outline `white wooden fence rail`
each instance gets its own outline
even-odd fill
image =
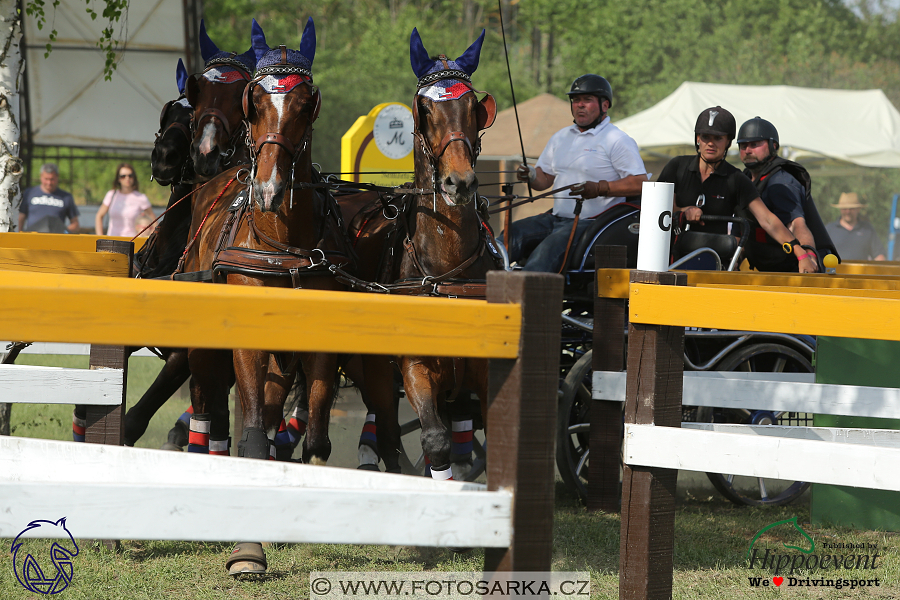
[[[255,539],[276,542],[340,543],[483,547],[508,547],[512,538],[512,494],[507,491],[488,492],[484,485],[307,465],[79,443],[0,437],[0,537],[15,537],[31,519],[67,517],[70,530],[79,538],[114,539],[163,539],[237,541]],[[390,518],[372,518],[380,514]]]

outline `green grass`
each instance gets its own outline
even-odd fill
[[[900,534],[811,525],[808,501],[785,507],[739,508],[706,490],[681,496],[676,509],[673,598],[722,600],[758,598],[765,594],[782,593],[798,599],[837,598],[900,598]],[[305,544],[268,546],[269,575],[264,578],[235,580],[226,575],[223,565],[233,545],[225,543],[199,543],[168,541],[123,541],[117,552],[79,540],[81,551],[75,560],[73,584],[57,597],[73,600],[222,599],[289,599],[308,598],[309,571],[479,571],[484,557],[481,549],[462,554],[434,548]],[[794,517],[818,544],[834,541],[877,544],[881,556],[876,571],[863,572],[863,577],[880,577],[881,587],[850,590],[812,588],[762,589],[749,587],[748,576],[771,577],[771,573],[747,567],[745,554],[754,535],[767,524]],[[555,571],[589,571],[592,579],[592,599],[618,599],[620,515],[587,511],[569,497],[561,483],[557,483],[553,565]],[[13,409],[14,435],[71,440],[71,406],[15,405]],[[170,402],[157,416],[140,445],[155,448],[165,441],[166,433],[188,403],[186,398]],[[129,407],[158,373],[162,361],[152,358],[132,358],[129,367]],[[11,554],[0,570],[0,600],[38,598],[20,587],[13,574]],[[781,544],[802,545],[798,533],[783,527],[768,531],[760,540],[771,548],[781,548]],[[87,367],[87,357],[65,358],[24,355],[18,363]],[[41,563],[48,563],[49,541],[32,540],[29,547]],[[825,578],[859,578],[857,571],[829,571]],[[0,540],[0,545],[9,550],[12,540]]]

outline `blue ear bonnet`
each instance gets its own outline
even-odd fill
[[[178,89],[179,93],[183,95],[185,92],[185,87],[188,76],[187,71],[185,67],[181,58],[179,58],[176,69],[176,82]]]
[[[282,64],[282,56],[280,48],[276,48],[268,51],[262,56],[256,64],[256,69],[258,70],[263,68]],[[286,54],[287,63],[305,70],[311,72],[312,65],[311,61],[297,50],[287,49]]]
[[[311,71],[316,49],[316,34],[313,20],[310,16],[307,21],[304,31],[301,37],[299,50],[285,49],[285,57],[283,61],[281,47],[271,48],[266,44],[264,37],[260,38],[255,32],[252,36],[253,43],[252,47],[255,51],[256,62],[254,67],[258,70],[285,64],[298,68],[311,78]],[[254,29],[259,27],[254,20]],[[261,27],[258,34],[262,34]]]
[[[455,60],[447,60],[447,67],[444,67],[443,61],[430,58],[422,42],[418,31],[414,27],[410,40],[410,57],[412,69],[419,81],[419,86],[427,85],[437,80],[451,77],[469,81],[478,66],[480,54],[485,35],[484,29],[476,41],[460,56]],[[445,72],[444,76],[437,76],[438,72]]]
[[[205,22],[201,20],[199,36],[201,55],[204,61],[206,67],[216,63],[224,63],[235,62],[240,65],[248,71],[252,73],[255,65],[255,55],[252,47],[243,53],[238,55],[234,53],[220,50],[207,34],[205,28]]]

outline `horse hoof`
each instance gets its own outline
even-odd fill
[[[165,442],[160,448],[161,450],[172,451],[179,451],[179,452],[183,451],[183,448],[170,442]]]
[[[245,542],[236,544],[229,558],[226,562],[225,567],[228,571],[229,575],[235,576],[243,574],[264,574],[267,569],[267,563],[264,551],[261,544],[257,542]]]
[[[369,463],[370,464],[362,464],[357,467],[358,470],[364,470],[376,472],[380,472],[378,465]]]

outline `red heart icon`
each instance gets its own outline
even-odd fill
[[[773,581],[776,586],[780,586],[783,583],[784,579],[783,577],[773,577]]]

